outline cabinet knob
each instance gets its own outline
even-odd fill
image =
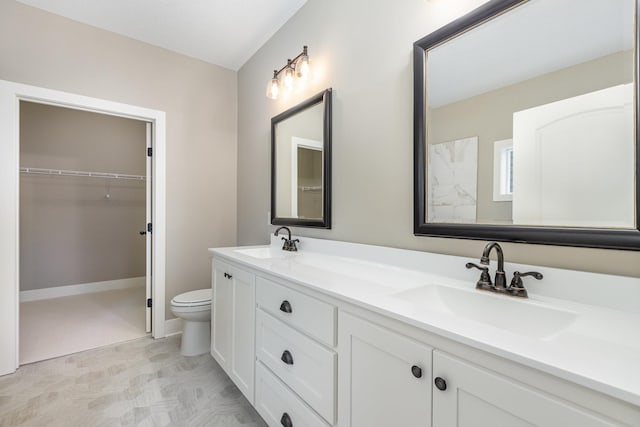
[[[422,370],[419,366],[415,365],[414,364],[411,368],[411,371],[415,378],[420,378],[422,377]]]
[[[229,279],[233,278],[232,277],[232,275],[228,273],[225,272],[224,274],[224,278],[225,277]]]
[[[280,424],[284,425],[282,426],[285,427],[293,427],[293,422],[291,421],[291,417],[285,411],[282,415],[282,418],[280,418]]]
[[[281,359],[285,364],[289,365],[293,365],[294,363],[293,358],[291,354],[288,350],[285,350],[282,355],[281,358]]]
[[[293,424],[291,419],[289,415],[285,412],[282,416],[280,422],[283,427],[293,427]]]
[[[434,381],[435,385],[439,390],[444,391],[446,390],[447,386],[446,382],[444,379],[440,377],[436,377]]]
[[[290,303],[286,300],[285,300],[281,303],[280,307],[280,311],[284,312],[285,313],[292,313],[292,308]]]

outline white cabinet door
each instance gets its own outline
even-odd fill
[[[230,266],[214,260],[212,270],[212,297],[211,354],[220,366],[226,369],[230,362],[231,352],[231,325],[233,290],[233,282],[225,276],[231,271]]]
[[[214,259],[212,270],[213,289],[212,300],[211,354],[252,404],[254,400],[255,340],[255,275]]]
[[[432,348],[407,337],[340,311],[338,324],[339,346],[339,426],[344,427],[387,427],[392,426],[415,427],[427,427],[431,425],[431,360]]]
[[[231,363],[229,374],[231,378],[252,405],[254,401],[255,346],[255,276],[245,271],[233,267],[230,279],[233,283],[233,293],[231,331]]]
[[[433,379],[441,378],[444,382],[439,381],[439,385],[446,388],[442,391],[434,385],[433,394],[433,426],[440,427],[508,426],[512,427],[529,426],[578,426],[582,427],[599,426],[612,426],[617,424],[587,410],[501,375],[435,350],[433,358]]]

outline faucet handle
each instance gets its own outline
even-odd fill
[[[475,268],[480,270],[484,272],[488,272],[488,267],[480,266],[476,264],[469,262],[465,264],[467,269]]]
[[[533,271],[531,272],[520,273],[519,271],[515,271],[514,276],[511,282],[510,287],[521,287],[523,286],[523,282],[521,278],[527,276],[532,276],[536,279],[539,280],[543,279],[543,275],[541,273]]]
[[[490,269],[487,267],[485,267],[469,262],[465,265],[467,269],[475,268],[481,270],[481,275],[476,285],[476,289],[487,290],[494,290],[488,270]]]
[[[520,273],[519,271],[515,271],[514,276],[511,282],[509,287],[507,288],[507,292],[514,296],[526,298],[528,297],[528,293],[523,284],[522,277],[528,276],[532,276],[536,279],[539,280],[543,279],[543,275],[541,273],[533,271],[531,272]]]
[[[521,277],[529,276],[533,276],[535,279],[539,280],[543,279],[543,275],[541,273],[533,271],[531,272],[520,273],[516,271],[514,274],[515,277],[516,273]]]

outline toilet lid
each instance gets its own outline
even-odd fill
[[[212,292],[213,291],[210,288],[204,289],[183,293],[178,295],[173,298],[172,302],[177,303],[175,304],[193,305],[211,302]]]

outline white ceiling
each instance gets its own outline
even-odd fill
[[[429,51],[427,57],[429,106],[434,108],[461,100],[613,53],[631,49],[634,42],[634,0],[532,0],[528,3]]]
[[[124,0],[16,0],[23,3],[84,23],[129,37],[234,70],[238,70],[307,0]]]

